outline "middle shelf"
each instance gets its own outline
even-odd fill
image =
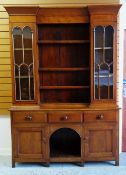
[[[47,68],[43,67],[45,68],[39,68],[40,73],[42,71],[82,71],[89,70],[89,67],[84,67],[86,68],[80,67],[57,67],[59,68],[55,67],[45,67]]]
[[[91,87],[87,86],[40,86],[40,89],[85,89],[86,87],[86,89]]]
[[[90,43],[90,41],[88,40],[38,40],[38,44],[81,44]]]

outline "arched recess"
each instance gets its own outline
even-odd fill
[[[63,128],[65,127],[61,128],[60,128],[54,131],[51,135],[49,140],[50,148],[50,156],[53,157],[80,157],[81,155],[81,138],[79,134],[74,129],[68,128]]]

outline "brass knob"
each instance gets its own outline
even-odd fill
[[[69,120],[69,116],[66,115],[62,117],[59,119],[63,121],[64,120]]]
[[[102,120],[104,117],[104,115],[102,114],[100,114],[96,116],[97,121],[98,120]]]
[[[26,122],[27,121],[31,121],[32,120],[32,116],[28,115],[26,116],[25,117]]]

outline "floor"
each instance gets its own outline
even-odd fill
[[[88,163],[88,162],[82,167],[80,167],[74,164],[66,163],[52,163],[51,162],[50,167],[45,167],[38,163],[31,163],[33,164],[28,163],[16,164],[16,168],[11,168],[11,157],[4,156],[0,156],[0,175],[126,175],[126,153],[121,153],[120,156],[120,166],[116,166],[115,167],[114,162],[92,162]]]

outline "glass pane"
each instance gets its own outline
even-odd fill
[[[34,98],[34,79],[32,78],[30,78],[31,85],[30,88],[31,100],[35,99]]]
[[[99,99],[97,98],[99,98],[99,94],[98,89],[99,91],[98,86],[99,86],[98,81],[98,77],[95,77],[95,98]]]
[[[108,99],[108,77],[100,77],[100,84],[99,82],[100,86],[100,99]]]
[[[21,100],[29,100],[29,79],[25,77],[26,78],[22,78],[20,79],[21,85]]]
[[[19,83],[19,78],[16,78],[15,81],[16,85],[15,83],[16,93],[16,100],[20,100],[20,96]]]
[[[16,27],[15,29],[14,27],[12,34],[13,34],[13,38],[14,48],[22,48],[22,32],[20,28]]]
[[[95,50],[95,64],[101,64],[103,61],[103,49],[97,49],[99,50]]]
[[[109,64],[113,62],[113,49],[105,49],[105,62]]]
[[[24,59],[26,64],[31,65],[29,64],[33,63],[33,61],[32,50],[25,50],[24,53]]]
[[[15,66],[15,76],[18,77],[19,75],[19,68],[16,64]]]
[[[32,97],[30,97],[32,101],[34,98],[34,84],[33,71],[33,65],[34,64],[30,65],[30,95]]]
[[[20,65],[23,61],[23,50],[14,50],[14,52],[15,64]]]
[[[103,36],[104,32],[104,27],[100,26],[99,26],[95,28],[95,40],[94,38],[95,42],[95,48],[102,48],[103,46],[103,40],[104,34]]]
[[[112,75],[109,79],[109,83],[110,89],[109,88],[110,92],[110,97],[108,98],[112,99],[113,97],[113,77]]]
[[[33,64],[31,64],[30,67],[30,76],[33,76]]]
[[[107,26],[105,29],[105,47],[113,47],[113,35],[114,31],[112,26]]]
[[[32,48],[32,33],[30,28],[29,27],[25,27],[23,30],[23,38],[24,44],[24,48]]]
[[[28,66],[24,64],[20,67],[20,75],[23,76],[28,76]]]
[[[109,79],[108,78],[109,74],[108,65],[106,64],[102,64],[100,68],[101,68],[99,72],[100,80],[99,84],[100,88],[100,98],[103,99],[107,99],[108,97],[108,93]]]
[[[110,67],[110,74],[113,74],[113,64],[111,64]]]

